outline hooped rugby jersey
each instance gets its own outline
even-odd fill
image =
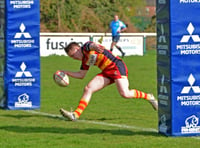
[[[104,49],[104,51],[103,53],[99,53],[95,51],[91,50],[90,49],[89,47],[92,42],[90,41],[88,42],[86,42],[81,48],[84,56],[82,60],[82,64],[80,69],[83,70],[88,70],[90,66],[98,66],[103,72],[103,70],[107,70],[112,68],[116,66],[116,63],[120,60],[121,62],[121,59],[117,56],[113,55],[111,51]],[[100,44],[99,46],[101,46]]]

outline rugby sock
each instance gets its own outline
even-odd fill
[[[117,47],[117,49],[121,52],[122,56],[122,58],[123,58],[125,54],[122,50],[121,47]]]
[[[133,97],[134,96],[133,98],[141,98],[148,100],[150,98],[149,94],[143,92],[135,89],[132,89],[133,93]]]
[[[122,49],[120,48],[122,47],[117,47],[118,50],[122,53],[123,53]]]
[[[87,106],[89,102],[88,102],[83,98],[82,98],[79,103],[79,104],[77,108],[74,112],[74,113],[77,119],[78,118],[79,118],[82,113]]]

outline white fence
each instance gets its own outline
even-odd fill
[[[63,49],[68,44],[73,41],[82,43],[83,44],[88,41],[93,41],[98,43],[98,39],[99,40],[101,36],[103,36],[103,40],[102,45],[106,47],[108,49],[110,49],[110,45],[112,41],[111,33],[40,33],[40,56],[59,55],[66,55]],[[118,43],[119,46],[121,46],[126,55],[143,55],[145,50],[146,50],[146,37],[152,36],[156,36],[156,33],[121,33],[120,41]],[[113,49],[113,53],[117,55],[121,55],[121,54],[117,49]]]

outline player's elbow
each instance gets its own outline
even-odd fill
[[[86,75],[87,71],[83,70],[80,71],[78,77],[79,75],[79,79],[84,79],[84,78]]]
[[[85,74],[80,74],[79,77],[79,79],[84,79],[85,78]]]
[[[80,75],[79,79],[84,79],[85,76],[81,75]]]
[[[123,32],[127,30],[127,28],[125,28],[124,27]]]

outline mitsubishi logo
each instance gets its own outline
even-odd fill
[[[22,38],[20,37],[24,36],[24,38],[31,38],[31,36],[28,32],[24,32],[26,28],[24,24],[22,22],[19,28],[21,32],[18,32],[16,33],[14,38]]]
[[[190,86],[184,86],[184,87],[181,92],[181,94],[188,94],[190,91],[192,89],[194,93],[200,93],[200,89],[199,86],[193,86],[193,85],[195,81],[195,79],[193,75],[191,73],[188,78],[188,81]]]
[[[188,42],[191,37],[194,42],[200,42],[200,40],[199,35],[193,35],[193,33],[195,29],[192,23],[190,22],[187,28],[187,30],[189,34],[190,35],[184,35],[181,40],[181,41],[179,42],[184,43]]]
[[[15,76],[16,77],[22,77],[23,75],[23,74],[27,77],[32,77],[32,74],[28,71],[24,71],[26,70],[26,66],[24,62],[22,62],[21,67],[20,65],[21,71],[18,71]]]

